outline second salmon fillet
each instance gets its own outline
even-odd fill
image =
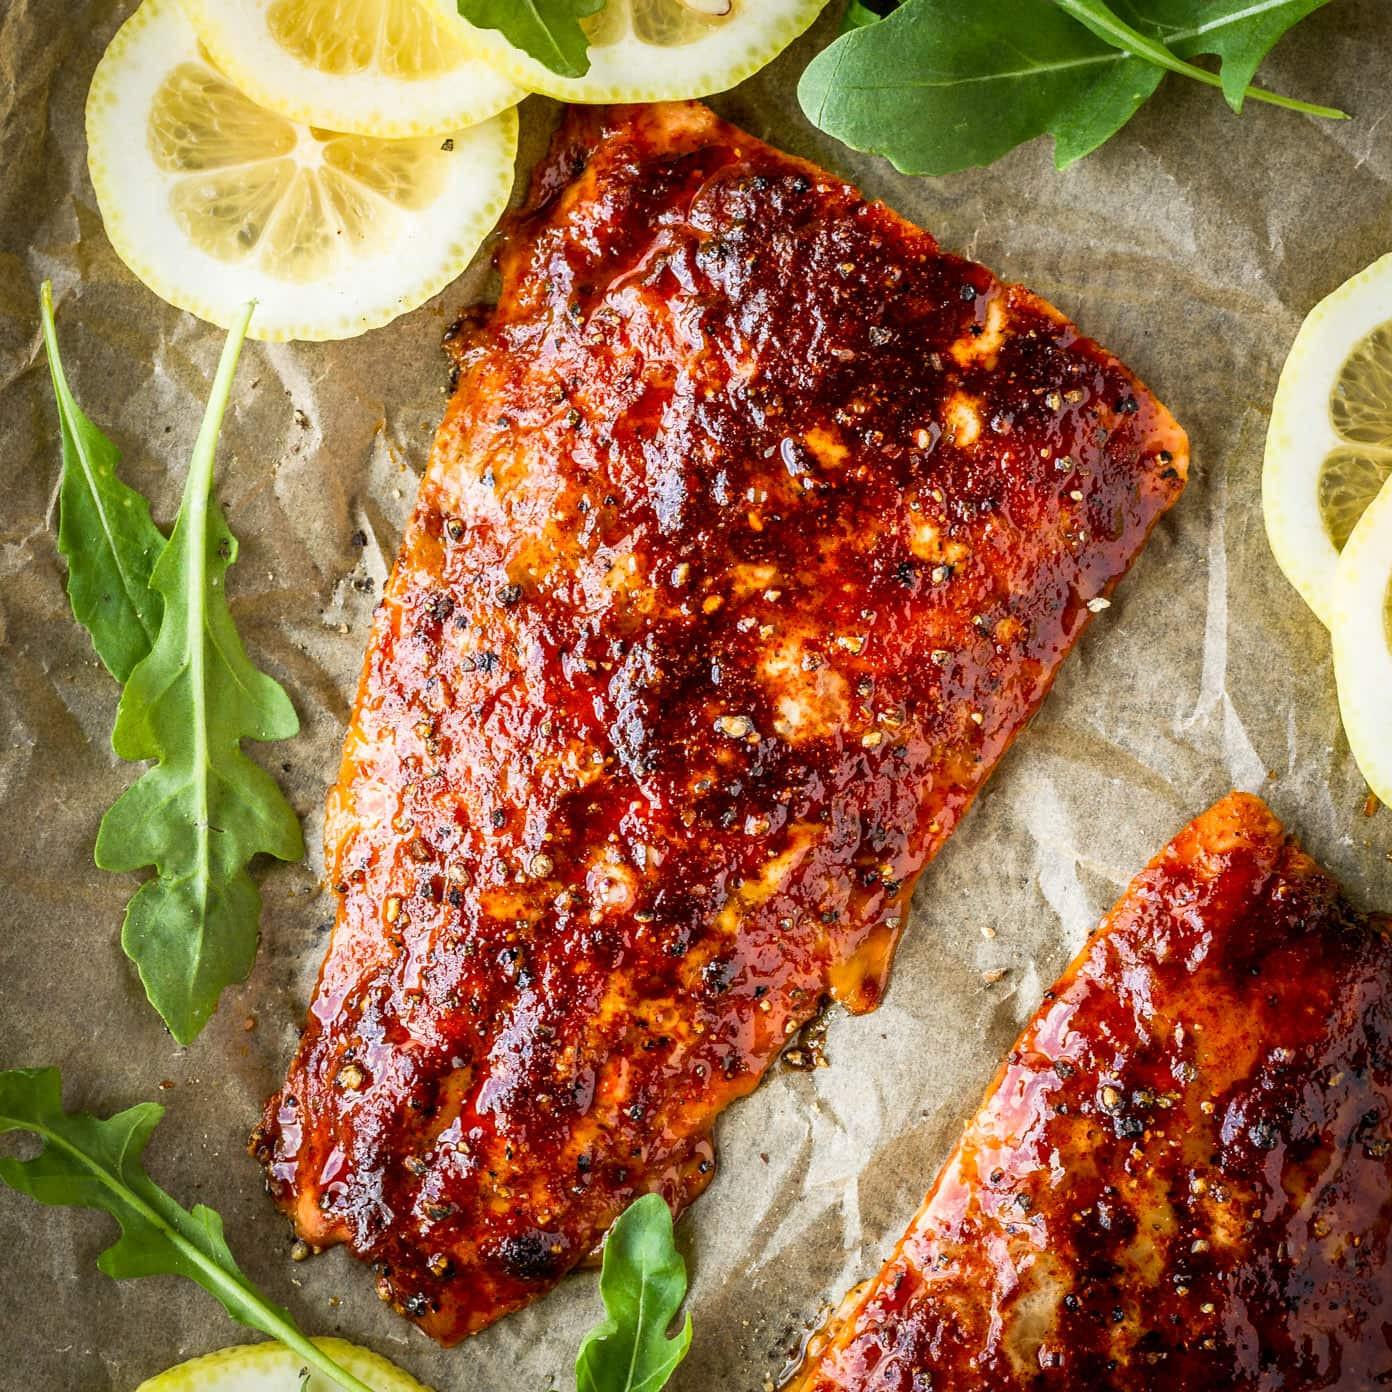
[[[1392,916],[1356,912],[1331,876],[1300,850],[1260,799],[1236,792],[1192,822],[1137,878],[1045,1000],[1010,1053],[923,1206],[881,1273],[850,1296],[820,1335],[788,1392],[1366,1392],[1392,1385]]]
[[[448,1343],[535,1299],[592,1250],[628,1201],[655,1189],[680,1211],[713,1172],[712,1126],[830,995],[857,1012],[878,1003],[915,882],[1047,691],[1061,662],[1184,484],[1188,443],[1171,417],[1124,367],[1028,290],[1003,284],[845,184],[688,104],[569,113],[502,250],[500,305],[457,349],[462,371],[375,625],[326,827],[327,873],[342,902],[300,1049],[255,1141],[275,1197],[311,1245],[344,1242],[376,1267],[381,1297]]]

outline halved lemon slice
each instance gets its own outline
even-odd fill
[[[1268,538],[1281,569],[1322,621],[1329,625],[1337,561],[1362,515],[1392,473],[1392,258],[1389,254],[1350,280],[1319,304],[1305,319],[1281,374],[1268,433],[1263,474],[1263,504]]]
[[[232,1347],[182,1363],[142,1383],[136,1392],[300,1392],[303,1383],[305,1392],[340,1392],[336,1384],[320,1373],[307,1370],[302,1357],[279,1343],[266,1342]],[[427,1388],[378,1354],[336,1338],[320,1338],[312,1341],[347,1371],[378,1392],[431,1392]]]
[[[267,340],[344,338],[387,322],[441,290],[466,267],[505,206],[512,182],[518,124],[512,110],[450,135],[387,141],[296,124],[251,102],[211,63],[177,0],[146,0],[113,39],[94,75],[86,107],[90,170],[108,235],[121,260],[163,299],[226,328],[248,299],[259,300],[251,336]]]
[[[1331,627],[1341,715],[1352,752],[1370,788],[1383,803],[1392,805],[1392,483],[1387,483],[1362,515],[1339,556],[1331,604]]]
[[[595,15],[581,21],[589,39],[589,72],[581,78],[563,78],[508,42],[497,30],[473,27],[458,18],[456,0],[433,0],[443,15],[452,16],[472,48],[510,80],[530,90],[565,101],[586,103],[635,102],[685,99],[723,91],[761,69],[809,26],[827,0],[609,0]]]
[[[523,91],[469,52],[457,25],[447,22],[431,0],[181,0],[205,48],[234,85],[264,107],[297,122],[368,136],[406,138],[452,132],[483,121],[521,100]]]

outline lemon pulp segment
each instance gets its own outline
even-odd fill
[[[384,138],[403,138],[448,133],[483,121],[521,100],[522,91],[472,54],[461,25],[432,0],[179,0],[211,59],[233,84],[256,103],[295,122]]]
[[[267,29],[278,44],[306,65],[335,76],[375,69],[390,76],[408,81],[437,76],[459,66],[468,55],[456,32],[444,24],[435,10],[418,0],[273,0],[266,12]]]
[[[1355,346],[1342,365],[1331,393],[1329,407],[1331,426],[1346,446],[1329,453],[1321,467],[1317,489],[1322,523],[1336,550],[1342,550],[1360,517],[1392,472],[1392,321],[1379,325]]]
[[[686,99],[725,90],[764,66],[811,23],[826,0],[609,0],[598,12],[580,21],[589,42],[589,71],[580,78],[561,77],[510,44],[497,30],[476,28],[457,19],[454,0],[432,0],[442,13],[455,19],[469,47],[516,84],[564,100],[587,102],[626,102]]]
[[[1338,559],[1364,512],[1392,474],[1392,256],[1385,256],[1342,285],[1307,314],[1283,368],[1273,404],[1262,475],[1262,503],[1268,538],[1280,568],[1325,625],[1329,627]]]
[[[252,256],[269,276],[294,281],[328,276],[366,251],[377,252],[393,238],[397,209],[424,210],[444,192],[449,156],[435,137],[390,142],[299,127],[258,107],[211,68],[186,62],[177,66],[157,88],[149,118],[149,141],[157,166],[171,176],[170,201],[181,228],[196,246],[221,260],[240,261]]]
[[[1392,450],[1392,320],[1380,325],[1362,339],[1349,354],[1339,372],[1330,400],[1330,416],[1336,431],[1348,441]]]
[[[642,43],[657,47],[680,47],[703,37],[734,19],[735,7],[733,1],[724,13],[716,6],[705,11],[677,0],[611,0],[602,10],[582,21],[591,45],[598,48],[611,46],[631,34]]]
[[[1382,457],[1340,448],[1327,456],[1321,466],[1317,484],[1319,513],[1326,533],[1336,550],[1342,551],[1358,521],[1392,472],[1392,453]]]

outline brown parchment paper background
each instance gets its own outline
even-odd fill
[[[1192,433],[1191,484],[920,888],[885,1005],[871,1017],[832,1019],[826,1068],[807,1074],[779,1068],[720,1124],[720,1173],[677,1230],[691,1270],[696,1343],[673,1388],[759,1390],[780,1371],[824,1303],[879,1267],[1024,1019],[1125,883],[1183,823],[1234,786],[1262,792],[1365,907],[1392,908],[1392,811],[1364,816],[1364,793],[1339,726],[1327,637],[1271,561],[1258,508],[1261,453],[1275,378],[1300,318],[1317,299],[1392,245],[1392,6],[1385,0],[1337,0],[1290,34],[1263,71],[1271,86],[1355,112],[1340,126],[1253,105],[1237,120],[1214,92],[1173,78],[1116,140],[1063,176],[1037,142],[984,171],[914,181],[811,130],[796,108],[796,75],[834,28],[834,12],[772,68],[714,105],[758,135],[848,176],[961,251],[1042,292],[1141,373]],[[153,1175],[182,1200],[216,1205],[244,1269],[312,1333],[338,1333],[376,1347],[442,1392],[518,1392],[571,1387],[575,1345],[600,1311],[592,1273],[450,1353],[440,1350],[377,1303],[371,1275],[340,1250],[297,1266],[244,1143],[291,1053],[334,910],[320,886],[319,827],[370,620],[446,398],[442,329],[487,286],[486,260],[426,307],[358,340],[333,345],[247,345],[224,433],[216,490],[243,548],[229,585],[236,620],[254,657],[288,686],[304,726],[295,741],[254,750],[278,775],[307,826],[308,861],[260,867],[265,903],[259,961],[190,1049],[178,1048],[157,1021],[118,945],[122,910],[135,879],[96,870],[90,854],[99,816],[135,774],[108,750],[117,692],[68,610],[55,543],[58,432],[38,332],[37,283],[53,277],[66,362],[78,399],[125,451],[124,474],[171,520],[222,332],[159,302],[120,265],[105,239],[86,172],[81,110],[93,66],[132,0],[0,0],[0,1066],[61,1065],[69,1104],[106,1112],[152,1097],[169,1107],[148,1156]],[[0,1190],[0,1389],[127,1392],[171,1362],[248,1338],[203,1291],[172,1277],[114,1284],[93,1266],[114,1227],[100,1214],[44,1208]],[[524,106],[524,172],[555,117],[548,102]]]

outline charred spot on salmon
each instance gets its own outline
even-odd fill
[[[568,1264],[560,1260],[565,1250],[564,1244],[556,1234],[534,1229],[504,1237],[496,1243],[491,1254],[503,1272],[515,1279],[525,1282],[548,1282],[562,1272]]]

